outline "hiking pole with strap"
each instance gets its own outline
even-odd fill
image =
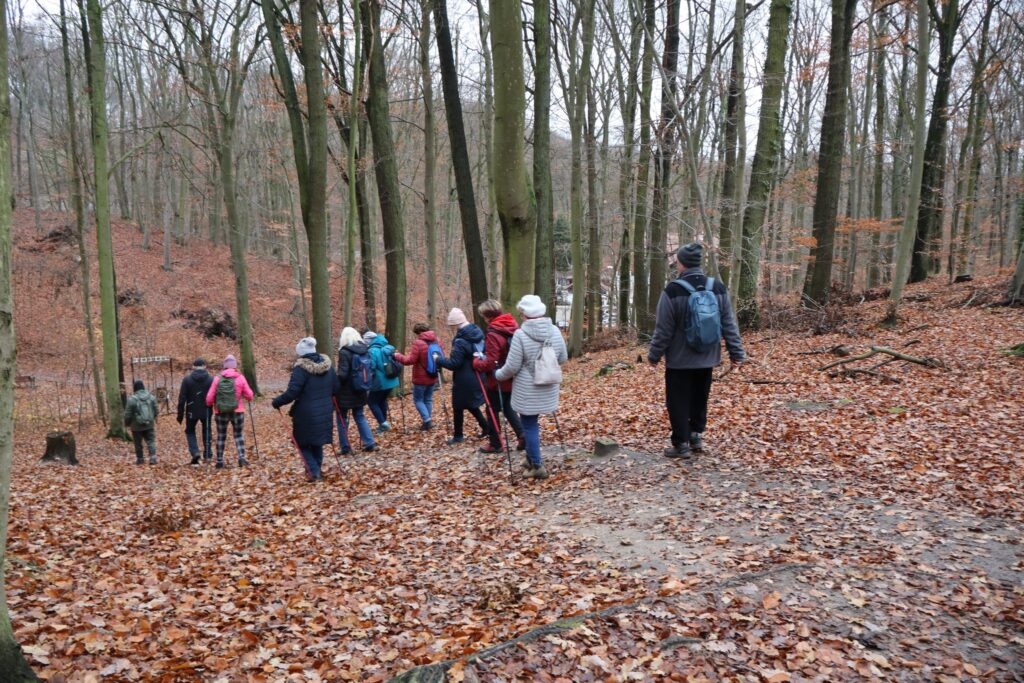
[[[299,446],[293,432],[291,435],[291,440],[295,447],[297,451],[308,479],[311,481],[314,480],[313,475]]]
[[[448,424],[448,431],[451,431],[454,437],[453,425],[448,410],[447,403],[445,399],[444,392],[443,369],[437,365],[438,354],[434,354],[435,366],[438,371],[437,377],[440,384],[440,391],[442,406],[446,421]]]
[[[502,416],[505,418],[502,426],[510,478],[510,484],[514,486],[513,466],[511,452],[510,442],[508,438],[508,418],[505,414],[503,393],[500,384],[496,377],[496,373],[492,373],[498,388],[497,392]]]
[[[562,456],[562,462],[564,467],[566,460],[566,455],[565,444],[559,421],[558,422],[557,410],[552,413],[555,424]]]
[[[253,438],[253,447],[256,458],[259,458],[258,445],[253,411],[251,401],[246,401],[247,405],[249,414],[250,423],[252,428]]]

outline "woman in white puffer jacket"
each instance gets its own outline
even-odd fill
[[[559,364],[567,362],[567,348],[561,333],[546,315],[546,306],[538,296],[530,294],[523,297],[516,306],[524,318],[522,325],[513,335],[505,365],[497,370],[495,376],[497,381],[513,380],[511,406],[521,417],[527,457],[527,476],[537,479],[545,479],[548,475],[541,458],[538,415],[558,411],[560,383],[537,385],[534,381],[534,365],[545,344],[549,343],[554,350]]]

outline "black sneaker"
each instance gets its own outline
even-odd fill
[[[191,457],[191,459],[189,464],[194,466],[200,464],[200,457],[197,455]]]
[[[690,441],[690,447],[693,452],[698,453],[703,452],[704,448],[702,433],[697,433],[695,432],[691,434]]]
[[[238,461],[238,467],[241,468],[245,467],[249,465],[249,463],[246,459],[242,458],[241,457]]]
[[[136,465],[144,465],[145,463],[144,459],[138,458],[137,458],[135,462]]]
[[[378,450],[378,446],[374,444],[369,446],[363,447],[362,452],[365,453],[370,453],[374,452]]]
[[[225,467],[224,462],[220,461],[218,461],[215,466],[215,469],[222,469]]]
[[[450,445],[455,445],[463,443],[465,441],[465,437],[453,437],[447,440],[446,439],[446,444],[452,446]]]
[[[664,450],[664,456],[673,459],[684,459],[692,457],[692,452],[689,444],[681,446],[673,446]]]
[[[343,456],[347,456],[352,454],[352,453],[351,449],[342,449],[340,453]]]

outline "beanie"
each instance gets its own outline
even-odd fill
[[[206,361],[202,358],[196,358],[193,363],[193,367],[200,368],[206,367]]]
[[[363,341],[368,344],[374,339],[378,336],[377,333],[371,330],[367,330],[367,331],[363,333]]]
[[[447,324],[450,326],[458,326],[460,327],[468,323],[468,319],[462,310],[458,308],[453,308],[449,313],[447,319]]]
[[[225,359],[223,363],[223,369],[237,369],[237,362],[236,358],[232,355],[228,355]]]
[[[133,383],[133,391],[139,391],[145,389],[144,382],[141,380],[135,380]]]
[[[530,294],[522,297],[517,305],[517,309],[527,318],[539,318],[544,316],[546,312],[546,306],[542,300],[536,295]]]
[[[316,352],[317,340],[312,337],[307,337],[300,340],[296,346],[296,354],[301,357]]]
[[[688,268],[700,267],[702,262],[703,250],[703,246],[699,243],[691,243],[678,249],[676,256],[678,262]]]

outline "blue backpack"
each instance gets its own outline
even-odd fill
[[[364,392],[369,391],[372,385],[373,372],[372,367],[372,361],[369,353],[359,354],[352,352],[349,373],[349,384],[352,391],[357,392]]]
[[[439,343],[435,341],[429,344],[427,350],[426,373],[432,377],[436,377],[439,371],[439,367],[435,361],[436,358],[443,358],[444,356],[443,351]]]
[[[710,351],[721,342],[721,320],[717,297],[713,291],[714,278],[708,276],[702,290],[698,291],[693,285],[681,278],[674,281],[689,292],[685,328],[687,345],[696,352],[703,353]]]

